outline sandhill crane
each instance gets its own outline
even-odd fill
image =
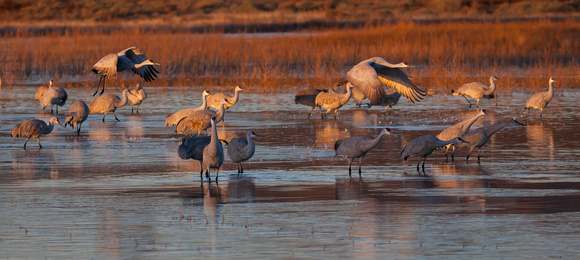
[[[57,117],[51,117],[48,124],[42,120],[36,119],[31,119],[21,123],[15,126],[12,131],[12,137],[15,138],[15,137],[26,138],[26,142],[24,144],[24,149],[26,149],[26,145],[29,139],[33,138],[37,139],[40,149],[42,149],[39,139],[40,136],[50,134],[53,130],[54,124],[58,124],[62,126]]]
[[[48,88],[49,87],[44,85],[38,88],[37,89],[35,93],[35,97],[34,100],[36,100],[40,101],[41,96],[45,93]]]
[[[241,173],[243,174],[243,169],[242,162],[251,159],[255,152],[255,144],[252,138],[258,136],[252,131],[248,131],[246,137],[247,138],[232,138],[227,147],[227,152],[228,156],[233,162],[237,164],[238,168],[238,174]]]
[[[196,108],[191,108],[183,109],[167,116],[166,120],[165,121],[165,127],[170,126],[174,126],[178,124],[178,122],[189,115],[190,115],[197,111],[201,110],[205,110],[207,107],[207,96],[211,95],[210,94],[208,90],[204,90],[202,94],[202,98],[203,102],[201,106]]]
[[[385,94],[383,87],[383,85],[394,89],[413,102],[422,100],[420,99],[427,94],[423,90],[417,87],[410,81],[408,77],[400,68],[407,67],[413,67],[404,62],[396,64],[392,64],[380,57],[375,57],[365,60],[354,66],[351,70],[347,72],[347,80],[355,86],[359,88],[371,102],[371,104],[379,104],[384,96]]]
[[[520,125],[523,126],[527,125],[520,123],[513,118],[510,123],[503,123],[483,126],[474,130],[470,131],[464,135],[462,139],[469,143],[462,143],[457,145],[457,149],[464,147],[471,147],[466,157],[466,161],[468,162],[470,153],[476,148],[478,148],[478,155],[477,157],[479,165],[480,161],[480,156],[482,147],[488,142],[492,135],[506,127],[511,126],[516,126]]]
[[[188,159],[198,160],[200,163],[200,176],[203,181],[203,168],[201,168],[203,159],[203,151],[205,147],[209,144],[211,140],[211,136],[203,136],[201,137],[197,137],[183,138],[181,144],[178,148],[178,154],[180,158],[185,160]]]
[[[482,116],[487,115],[487,113],[485,109],[480,110],[475,116],[468,119],[462,121],[444,130],[435,137],[445,141],[452,139],[456,137],[463,137],[469,130],[472,125]],[[454,160],[455,145],[452,143],[445,146],[445,151],[446,161],[449,159],[447,154],[450,147],[454,147],[453,148],[451,156],[453,162]]]
[[[228,102],[225,106],[226,110],[235,105],[238,101],[239,97],[239,93],[240,91],[244,91],[240,86],[236,86],[234,92],[235,90],[235,92],[234,96],[230,96],[222,93],[213,94],[207,97],[207,104],[208,108],[213,108],[217,110],[220,108],[220,104],[221,100],[225,98],[229,101]]]
[[[526,116],[528,116],[529,112],[530,109],[533,108],[540,109],[540,118],[542,118],[542,114],[543,110],[548,104],[551,100],[553,96],[553,82],[555,82],[554,78],[552,76],[549,80],[549,90],[546,92],[542,92],[534,94],[526,103],[525,106]]]
[[[471,109],[472,103],[466,98],[468,97],[475,98],[477,101],[476,107],[479,108],[479,102],[482,97],[493,95],[496,89],[496,85],[495,80],[499,80],[496,76],[492,76],[489,78],[490,82],[489,86],[485,84],[478,82],[474,82],[463,84],[457,91],[451,90],[452,96],[461,96],[465,98],[468,102]]]
[[[336,119],[338,109],[348,102],[352,94],[351,90],[354,86],[350,83],[345,84],[346,89],[346,93],[344,94],[337,93],[333,91],[325,92],[320,93],[316,96],[315,103],[319,108],[321,116],[324,120],[328,113],[334,110],[334,119]],[[323,107],[328,111],[323,115],[320,107]]]
[[[116,121],[120,121],[116,116],[115,112],[117,108],[125,106],[128,101],[128,89],[124,89],[122,93],[122,99],[116,95],[108,94],[103,95],[98,97],[90,102],[89,106],[90,114],[99,113],[103,113],[104,115],[102,121],[104,122],[106,114],[110,112],[114,114]]]
[[[228,100],[224,98],[220,103],[220,109],[216,112],[208,110],[199,110],[184,118],[177,123],[176,133],[186,134],[190,132],[197,132],[199,137],[201,132],[211,127],[211,118],[215,117],[217,123],[223,119],[225,112],[225,106],[228,102]]]
[[[406,161],[408,157],[413,156],[418,156],[419,158],[417,166],[417,171],[419,171],[419,164],[422,158],[423,160],[422,168],[424,172],[426,158],[437,148],[451,144],[455,144],[465,142],[459,136],[447,141],[444,141],[440,139],[433,135],[424,135],[413,140],[408,143],[401,152],[400,157]]]
[[[353,87],[351,91],[352,91],[352,97],[356,102],[356,104],[354,104],[360,108],[362,104],[362,101],[366,99],[364,92],[357,87]],[[369,107],[372,105],[369,103],[367,103],[367,106]]]
[[[56,106],[56,112],[58,115],[58,106],[62,106],[66,103],[68,96],[65,90],[61,87],[55,87],[53,84],[53,80],[50,80],[49,86],[45,91],[41,93],[39,98],[40,104],[44,111],[46,106],[51,106],[51,113],[53,113],[53,106]],[[37,89],[37,94],[39,91]],[[36,93],[35,96],[36,99]]]
[[[64,126],[66,128],[67,124],[71,126],[72,129],[77,128],[77,135],[80,135],[80,131],[82,123],[88,118],[89,112],[90,110],[86,103],[82,101],[78,101],[71,106],[69,110],[66,114],[66,118]]]
[[[359,158],[359,167],[358,171],[360,176],[362,172],[361,169],[362,162],[367,153],[379,143],[383,137],[383,136],[391,134],[391,130],[388,128],[386,128],[381,131],[377,137],[373,139],[363,136],[358,136],[350,137],[345,139],[337,140],[334,146],[335,151],[337,155],[344,155],[348,158],[349,164],[349,176],[351,176],[351,166],[354,158]]]
[[[390,116],[391,112],[391,108],[397,104],[400,99],[401,95],[401,94],[396,91],[392,89],[390,89],[385,91],[385,95],[383,99],[377,106],[385,106],[385,110],[383,112],[383,117],[385,117],[387,113],[387,109]]]
[[[93,96],[97,94],[102,83],[102,89],[100,93],[102,95],[105,88],[105,80],[108,78],[117,78],[117,72],[131,69],[134,73],[138,74],[148,82],[155,80],[156,74],[158,72],[153,65],[161,65],[150,60],[138,47],[133,46],[118,53],[109,54],[100,59],[92,68],[93,72],[101,75],[97,88]]]
[[[311,109],[308,114],[309,119],[311,115],[313,110],[317,107],[315,100],[317,95],[322,92],[328,92],[327,90],[319,89],[301,89],[295,96],[295,102],[296,104],[300,104],[311,107]]]
[[[218,182],[219,173],[219,169],[223,163],[224,159],[223,147],[218,137],[216,124],[217,124],[215,116],[210,119],[211,123],[211,140],[209,144],[204,148],[203,153],[202,169],[205,171],[207,179],[211,182],[210,173],[210,169],[217,169],[216,174],[215,181]]]
[[[141,103],[147,98],[147,94],[143,87],[138,82],[134,89],[129,91],[127,96],[129,101],[132,105],[132,106],[131,110],[133,115],[134,111],[134,106],[137,106],[137,114],[139,114],[138,110]]]

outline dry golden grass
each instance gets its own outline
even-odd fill
[[[145,86],[172,86],[199,85],[209,88],[223,86],[242,85],[254,91],[291,91],[305,87],[332,86],[343,79],[347,70],[363,59],[379,55],[392,62],[405,61],[418,67],[410,74],[416,84],[436,92],[455,88],[463,83],[477,80],[486,82],[491,74],[500,77],[500,91],[546,87],[548,77],[553,76],[560,79],[560,86],[580,87],[580,65],[577,57],[580,52],[580,23],[572,21],[560,22],[541,21],[537,22],[503,23],[454,23],[428,24],[402,23],[357,29],[334,29],[321,32],[277,34],[200,34],[142,31],[138,29],[106,33],[75,31],[63,35],[55,33],[38,36],[19,33],[0,38],[0,61],[2,65],[0,75],[5,86],[29,79],[40,79],[45,82],[50,78],[70,82],[77,86],[92,87],[99,78],[90,71],[93,64],[106,54],[116,52],[130,46],[138,46],[152,59],[162,64],[160,78]],[[141,80],[130,73],[122,73],[122,77],[112,84],[131,84]]]

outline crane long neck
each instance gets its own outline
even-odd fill
[[[217,129],[216,125],[217,120],[215,121],[211,120],[211,140],[209,145],[216,146],[217,146],[218,138],[217,133]]]
[[[490,84],[491,84],[489,88],[483,93],[486,95],[490,95],[495,92],[496,88],[496,84],[494,79],[492,77],[490,80]]]
[[[247,134],[247,138],[248,146],[246,148],[250,150],[256,149],[255,148],[255,146],[252,138],[251,133],[249,133]]]
[[[478,118],[484,115],[483,113],[478,113],[477,115],[469,119],[463,124],[462,129],[465,132],[463,133],[467,133],[472,125],[478,120]]]
[[[218,122],[222,120],[225,113],[225,103],[221,103],[220,106],[220,107],[216,114],[216,122]]]
[[[549,89],[547,93],[548,95],[548,99],[551,99],[553,95],[553,83],[551,80],[549,83]]]
[[[349,84],[346,85],[347,90],[346,91],[346,92],[341,99],[341,103],[345,103],[349,101],[347,100],[350,100],[352,94],[351,87],[349,87],[350,82]]]
[[[382,139],[386,134],[386,133],[382,131],[376,138],[369,140],[370,141],[366,146],[365,148],[369,150],[376,146]]]
[[[228,101],[232,104],[236,104],[239,98],[239,90],[236,89],[233,97],[231,101],[229,99]]]
[[[122,99],[114,105],[116,106],[114,107],[120,107],[125,106],[128,100],[128,93],[127,95],[128,91],[126,90],[124,90],[122,94]]]
[[[204,110],[207,108],[207,97],[208,97],[207,95],[203,95],[203,102],[201,106],[198,108]]]

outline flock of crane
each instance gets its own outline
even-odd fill
[[[199,160],[201,165],[200,176],[203,181],[203,172],[210,182],[210,170],[215,169],[217,182],[220,168],[224,161],[224,149],[221,142],[227,143],[227,156],[238,165],[238,173],[243,173],[242,163],[254,156],[255,144],[252,138],[258,136],[250,130],[245,138],[234,138],[228,142],[218,138],[217,123],[224,120],[225,111],[238,103],[239,93],[244,89],[238,86],[234,90],[235,95],[217,94],[211,95],[206,89],[202,94],[202,103],[200,107],[183,109],[168,116],[165,121],[165,126],[176,126],[176,133],[191,135],[198,133],[195,137],[183,138],[178,150],[179,158]],[[359,107],[365,99],[370,100],[368,106],[385,106],[384,115],[398,102],[401,96],[408,98],[412,103],[421,101],[427,93],[416,86],[400,68],[412,67],[405,63],[392,64],[379,57],[374,57],[360,62],[347,72],[347,80],[338,86],[345,86],[345,93],[339,93],[331,89],[305,89],[298,92],[295,97],[295,103],[310,106],[309,119],[315,107],[319,109],[321,117],[325,119],[332,112],[335,120],[339,109],[354,97]],[[107,114],[112,112],[117,122],[116,109],[131,103],[133,112],[139,113],[139,106],[147,97],[145,90],[139,83],[132,89],[123,89],[121,97],[110,94],[103,95],[106,79],[115,78],[119,71],[130,70],[139,75],[147,81],[153,81],[157,76],[158,71],[154,66],[160,65],[150,60],[138,47],[130,47],[118,53],[106,55],[93,66],[92,71],[101,75],[94,96],[101,90],[100,96],[91,101],[88,106],[83,100],[73,104],[67,113],[64,126],[60,122],[57,117],[52,117],[48,123],[37,119],[28,120],[13,127],[12,136],[26,138],[24,150],[29,139],[36,139],[41,149],[39,137],[51,133],[56,123],[65,127],[69,124],[80,135],[81,126],[90,114],[103,113],[103,123]],[[424,172],[426,158],[437,149],[444,149],[447,161],[449,149],[453,161],[456,148],[470,147],[467,157],[477,147],[479,164],[481,149],[489,140],[493,134],[510,125],[524,125],[513,119],[510,123],[489,125],[470,131],[470,127],[481,117],[487,115],[486,109],[482,109],[473,117],[458,123],[446,129],[437,135],[425,135],[410,141],[401,152],[400,157],[405,160],[412,156],[418,157],[417,171],[422,160],[422,168]],[[386,128],[374,139],[363,136],[356,136],[336,141],[334,147],[337,155],[345,155],[348,159],[350,176],[353,159],[359,158],[359,176],[361,172],[362,161],[366,154],[380,142],[383,137],[391,134],[391,130]],[[69,97],[62,87],[54,86],[52,79],[48,86],[38,87],[34,99],[39,101],[42,108],[51,107],[51,114],[54,106],[58,115],[58,106],[63,106]],[[464,84],[456,91],[452,91],[452,96],[463,96],[472,105],[468,98],[475,98],[478,110],[480,99],[494,96],[497,77],[490,76],[490,85],[477,82]],[[531,108],[540,109],[540,117],[553,96],[553,86],[554,78],[550,78],[548,91],[535,94],[525,104],[526,116]],[[200,136],[203,131],[207,132],[209,128],[210,136]],[[322,113],[322,108],[326,108],[326,113]],[[218,111],[208,110],[212,108]]]

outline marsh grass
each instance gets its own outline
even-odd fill
[[[542,21],[538,22],[489,23],[451,23],[429,24],[401,23],[353,29],[332,29],[324,31],[280,34],[232,34],[210,33],[202,34],[174,33],[170,31],[152,32],[137,29],[104,33],[96,31],[71,30],[65,34],[47,32],[42,36],[19,32],[0,38],[0,75],[5,87],[25,81],[46,82],[52,77],[67,86],[92,88],[99,79],[90,70],[93,64],[106,54],[119,51],[130,46],[138,46],[152,59],[162,64],[160,77],[145,86],[186,86],[197,85],[212,89],[241,85],[252,91],[272,92],[289,91],[306,87],[323,87],[332,86],[344,79],[349,68],[367,57],[380,56],[392,62],[405,61],[417,67],[410,74],[416,84],[434,92],[445,92],[466,82],[477,81],[487,82],[490,75],[499,76],[501,91],[527,90],[546,87],[550,75],[560,79],[559,83],[570,88],[579,86],[580,23],[572,21],[557,22]],[[121,73],[119,79],[111,82],[117,85],[128,85],[144,81],[129,73]]]

